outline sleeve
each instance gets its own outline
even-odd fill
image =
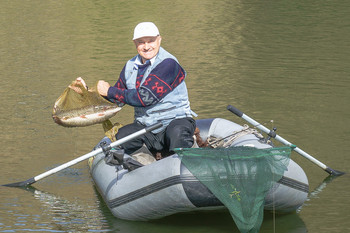
[[[117,101],[121,102],[137,107],[143,107],[152,105],[157,103],[184,81],[185,77],[185,70],[173,59],[169,58],[164,60],[154,68],[141,85],[137,84],[136,89],[127,89],[125,83],[125,73],[124,75],[125,66],[122,72],[119,79],[114,87],[110,87],[108,91],[108,99],[113,102]]]
[[[124,98],[125,100],[124,94],[122,90],[124,90],[126,89],[125,70],[126,64],[120,74],[119,78],[113,87],[110,87],[108,91],[106,99],[110,101],[111,102],[116,103],[119,105],[121,103],[125,103]]]

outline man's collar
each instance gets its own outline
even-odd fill
[[[136,64],[139,65],[143,65],[141,61],[141,59],[142,59],[140,55],[138,55],[135,61]],[[153,64],[155,60],[158,55],[156,55],[156,56],[149,60],[151,65]]]

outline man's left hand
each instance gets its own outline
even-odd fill
[[[98,93],[102,96],[107,96],[108,92],[109,87],[110,89],[110,84],[107,82],[103,80],[99,80],[97,85],[97,89]]]

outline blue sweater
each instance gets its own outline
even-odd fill
[[[126,85],[125,66],[120,74],[119,79],[114,86],[109,88],[107,98],[113,102],[119,101],[132,106],[139,107],[152,105],[157,103],[182,82],[184,81],[185,76],[185,72],[181,66],[174,60],[170,58],[167,58],[157,65],[146,78],[145,81],[141,84],[143,77],[144,70],[148,67],[149,64],[143,65],[138,65],[138,75],[136,79],[136,89],[128,89]],[[150,101],[147,97],[151,97]]]

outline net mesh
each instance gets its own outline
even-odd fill
[[[239,230],[243,233],[251,233],[258,232],[262,223],[263,215],[264,199],[267,193],[274,183],[281,179],[288,166],[291,151],[291,147],[285,147],[262,149],[258,149],[250,147],[231,147],[227,148],[192,148],[176,149],[176,153],[180,156],[184,164],[196,178],[208,188],[229,210]]]
[[[52,116],[55,122],[63,126],[70,127],[78,127],[87,126],[99,123],[101,123],[114,116],[121,108],[103,98],[97,91],[96,84],[94,88],[87,90],[84,86],[82,82],[75,80],[77,81],[73,81],[71,85],[65,89],[61,96],[57,99],[54,105]]]

